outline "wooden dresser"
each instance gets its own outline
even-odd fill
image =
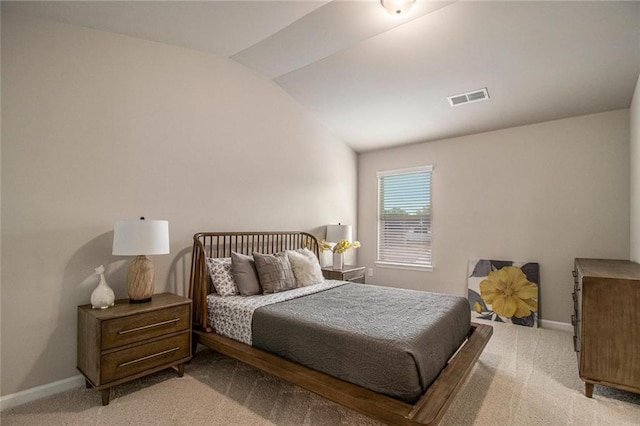
[[[149,303],[130,304],[128,299],[118,300],[114,306],[104,310],[92,309],[90,305],[78,306],[78,347],[77,358],[78,368],[86,378],[87,387],[93,387],[102,392],[102,405],[108,405],[111,387],[176,365],[179,376],[183,375],[185,362],[191,359],[191,300],[170,293],[154,294]]]
[[[574,328],[574,348],[577,353],[580,378],[585,382],[585,395],[591,398],[595,384],[613,387],[633,392],[640,393],[640,264],[624,260],[578,259],[575,259],[573,302],[575,314],[571,317]]]

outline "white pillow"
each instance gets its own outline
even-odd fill
[[[315,255],[310,250],[306,249],[295,250],[297,251],[287,250],[286,253],[292,268],[293,272],[297,282],[297,286],[299,287],[322,283],[324,279],[320,265]]]
[[[210,277],[211,277],[212,283],[217,293],[221,296],[227,296],[238,295],[239,291],[232,272],[232,263],[231,258],[207,258],[206,261]]]

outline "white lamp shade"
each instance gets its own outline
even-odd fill
[[[339,224],[337,225],[327,225],[326,234],[326,242],[332,242],[337,243],[343,240],[348,240],[350,243],[352,240],[352,225],[343,225]]]
[[[123,255],[128,256],[168,254],[170,252],[168,220],[151,220],[141,219],[139,220],[124,220],[116,221],[114,229],[113,251],[112,255]]]

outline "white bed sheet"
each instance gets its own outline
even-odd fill
[[[346,281],[326,280],[322,283],[272,294],[248,296],[221,296],[217,294],[211,294],[207,296],[209,326],[214,328],[215,332],[246,344],[252,345],[252,326],[253,312],[260,307],[293,299],[307,295],[320,292],[346,284]]]

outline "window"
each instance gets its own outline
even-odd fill
[[[378,172],[378,243],[377,264],[415,267],[428,269],[432,268],[432,214],[431,191],[432,165],[416,168]]]

